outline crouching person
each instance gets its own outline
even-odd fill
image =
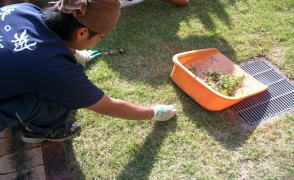
[[[27,3],[5,6],[0,9],[0,85],[0,132],[8,127],[22,126],[22,141],[29,143],[40,143],[46,140],[54,142],[64,141],[72,138],[80,132],[80,124],[76,122],[67,122],[71,110],[85,108],[105,115],[132,120],[149,120],[164,121],[169,119],[175,115],[175,108],[171,105],[160,105],[153,107],[138,106],[125,101],[107,96],[103,91],[90,82],[83,72],[83,67],[77,61],[76,50],[81,50],[93,46],[104,36],[111,32],[118,20],[120,12],[120,0],[85,0],[69,1],[59,0],[53,7],[42,10],[32,4]]]

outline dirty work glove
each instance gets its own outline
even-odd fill
[[[158,105],[153,108],[154,110],[154,115],[152,119],[150,120],[161,121],[166,121],[173,117],[175,115],[176,111],[175,107],[172,105]]]
[[[88,62],[100,56],[102,54],[98,51],[96,50],[92,51],[94,50],[80,50],[82,51],[76,50],[76,53],[74,55],[78,63],[84,66],[85,66],[86,62]]]

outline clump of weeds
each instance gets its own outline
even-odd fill
[[[244,76],[237,76],[229,74],[225,75],[220,73],[218,70],[213,69],[206,71],[206,75],[205,82],[214,89],[224,95],[230,96],[234,96],[237,89],[241,86],[243,82]]]

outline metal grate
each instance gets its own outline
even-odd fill
[[[251,125],[257,124],[262,120],[272,117],[286,111],[290,110],[294,108],[294,83],[289,80],[264,58],[260,57],[248,62],[241,65],[240,66],[243,70],[250,74],[254,77],[259,81],[269,86],[268,90],[264,92],[254,96],[248,98],[234,105],[229,109],[233,110],[242,120]]]

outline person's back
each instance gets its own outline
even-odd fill
[[[18,4],[6,6],[0,9],[0,14],[1,18],[0,25],[1,29],[0,30],[0,83],[3,88],[0,89],[0,99],[5,99],[19,94],[30,93],[42,93],[41,87],[43,83],[42,77],[46,75],[44,71],[52,61],[60,60],[56,57],[57,55],[69,56],[68,60],[73,59],[71,54],[61,39],[45,25],[39,8],[31,4],[25,3],[23,4]]]
[[[1,86],[0,91],[0,131],[7,127],[17,126],[18,122],[37,133],[41,133],[57,127],[64,127],[66,118],[69,114],[70,110],[89,106],[101,99],[104,94],[101,90],[94,86],[83,73],[83,68],[79,65],[63,39],[50,29],[44,20],[44,12],[34,5],[26,3],[10,5],[0,8],[0,39],[0,82]],[[46,124],[41,127],[30,122],[39,119],[39,124]],[[77,125],[73,124],[68,127],[70,128]],[[27,124],[31,124],[29,128]],[[76,133],[78,130],[72,133]]]
[[[7,127],[14,127],[21,124],[23,128],[22,140],[31,143],[40,143],[45,140],[58,142],[73,138],[80,130],[80,126],[77,122],[72,123],[67,121],[70,110],[84,108],[103,114],[126,119],[145,120],[157,120],[164,121],[169,119],[176,113],[173,106],[158,105],[153,108],[135,105],[122,100],[109,97],[89,80],[83,72],[83,68],[76,60],[76,49],[85,49],[94,45],[104,36],[112,31],[118,19],[120,12],[120,4],[118,0],[99,0],[79,1],[75,3],[59,0],[54,7],[42,10],[31,4],[18,4],[6,6],[0,9],[0,104],[0,132]]]
[[[62,39],[49,29],[43,20],[41,10],[37,7],[31,4],[24,3],[6,6],[1,8],[2,16],[1,26],[4,27],[0,32],[3,34],[0,43],[4,47],[0,49],[0,82],[5,88],[0,88],[0,100],[12,97],[21,94],[34,94],[57,102],[71,109],[76,109],[90,105],[99,99],[94,96],[87,100],[84,96],[88,96],[95,93],[99,94],[99,90],[95,87],[79,88],[80,93],[72,92],[80,86],[90,86],[92,85],[83,73],[83,68],[77,64],[74,57]]]

